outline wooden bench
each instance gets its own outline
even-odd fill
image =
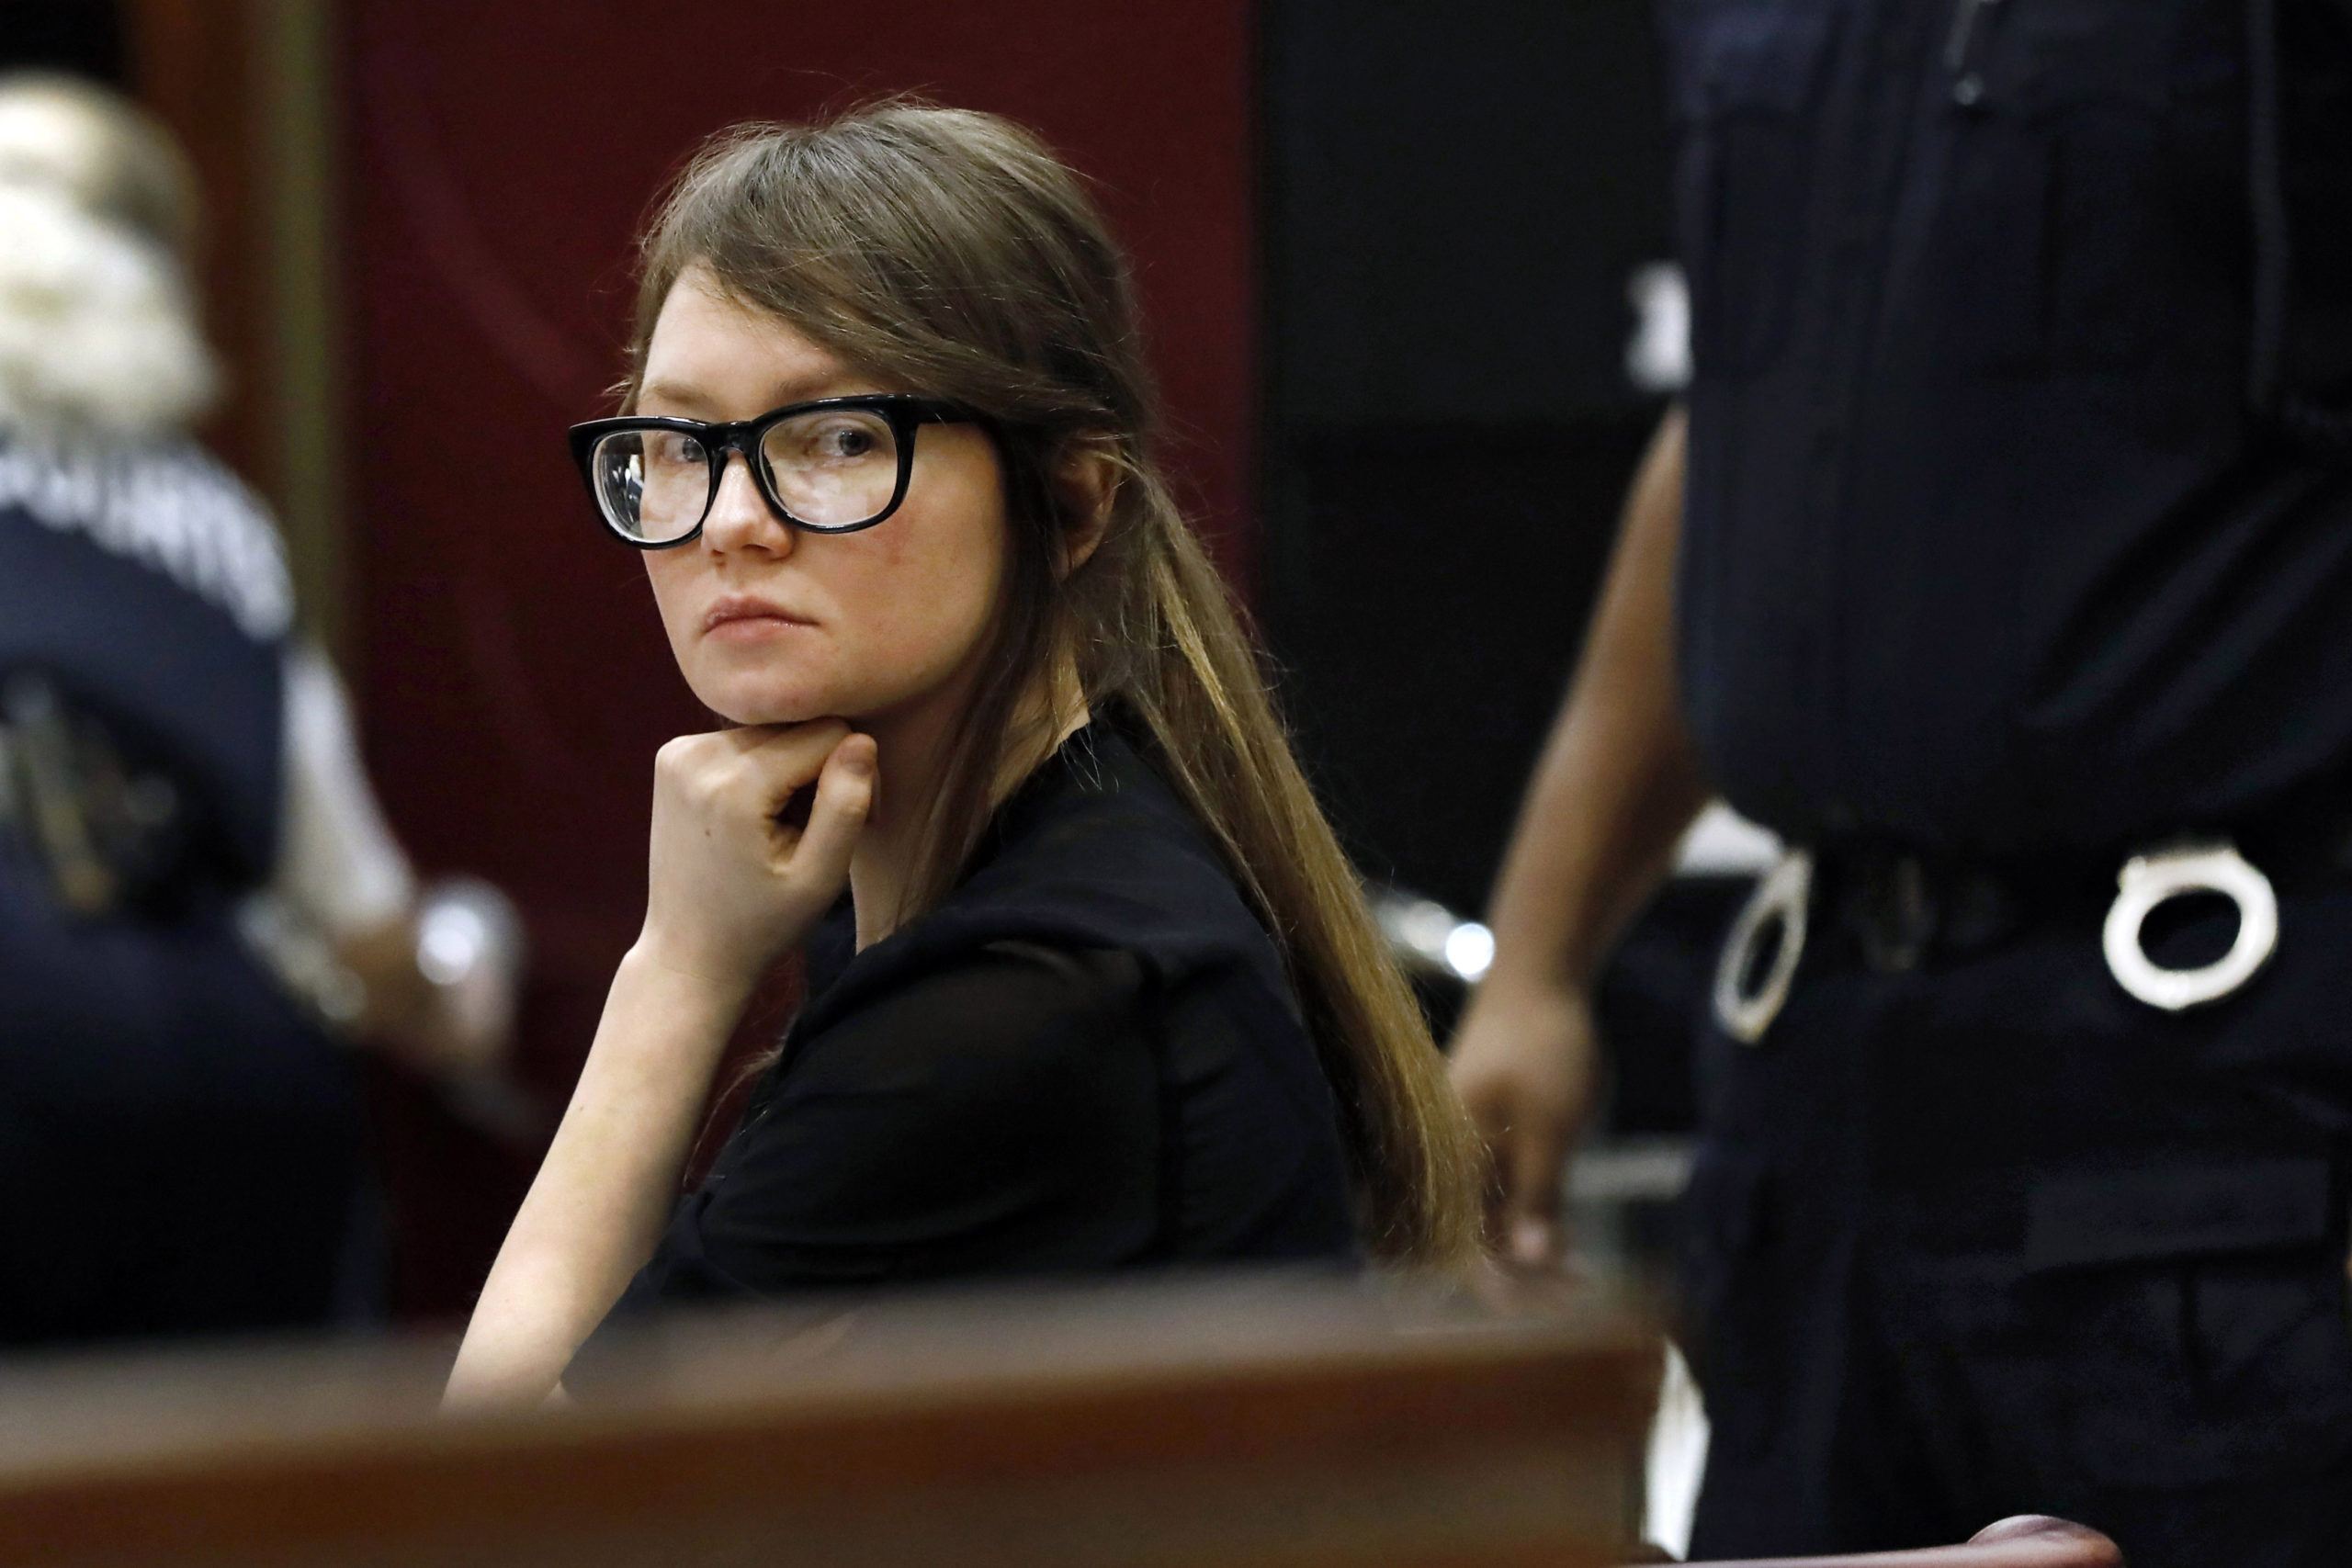
[[[62,1360],[0,1371],[0,1563],[125,1568],[156,1565],[532,1565],[915,1564],[1391,1565],[1600,1565],[1629,1556],[1638,1512],[1642,1447],[1660,1365],[1655,1327],[1627,1299],[1589,1289],[1507,1311],[1356,1283],[1249,1276],[1127,1289],[967,1294],[680,1318],[617,1344],[578,1372],[573,1407],[448,1419],[435,1412],[447,1342]]]

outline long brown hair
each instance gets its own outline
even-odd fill
[[[1124,705],[1157,764],[1220,846],[1227,867],[1283,953],[1343,1118],[1343,1130],[1375,1258],[1426,1267],[1463,1264],[1477,1246],[1476,1147],[1414,998],[1378,935],[1355,877],[1300,772],[1227,590],[1175,502],[1150,450],[1159,418],[1125,259],[1079,179],[1031,133],[994,116],[892,100],[813,125],[742,125],[701,149],[661,203],[643,240],[630,377],[623,392],[632,401],[647,344],[666,297],[688,266],[884,383],[968,404],[989,421],[1006,475],[1011,561],[970,705],[951,741],[908,915],[933,906],[950,890],[987,829],[1005,758],[1044,752],[1052,718],[1029,699],[1060,660],[1073,660],[1087,701],[1098,713]],[[1097,548],[1067,572],[1067,540],[1093,522],[1056,479],[1082,447],[1116,475]]]

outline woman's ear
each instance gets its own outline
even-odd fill
[[[1073,440],[1057,465],[1054,482],[1072,524],[1065,536],[1057,575],[1065,578],[1089,560],[1105,536],[1120,480],[1120,468],[1109,439],[1091,435]]]

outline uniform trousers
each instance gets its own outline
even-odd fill
[[[2126,996],[2106,970],[2095,903],[2051,910],[1973,952],[1930,948],[1905,971],[1877,970],[1825,909],[1785,1008],[1756,1046],[1712,1031],[1702,1051],[1702,1139],[1688,1201],[1682,1274],[1683,1327],[1713,1430],[1690,1549],[1692,1559],[1894,1549],[1959,1541],[2004,1515],[2053,1513],[2107,1530],[2136,1568],[2282,1568],[2352,1562],[2352,1332],[2346,1323],[2346,1188],[2352,1170],[2352,878],[2284,892],[2277,954],[2243,991],[2200,1010],[2166,1014]],[[2157,962],[2186,967],[2227,946],[2235,915],[2185,904],[2147,946]]]
[[[297,1010],[237,940],[224,896],[201,891],[174,919],[73,918],[59,911],[38,868],[6,833],[0,831],[0,1351],[73,1343],[356,1326],[378,1315],[381,1240],[367,1166],[361,1088],[353,1058]]]

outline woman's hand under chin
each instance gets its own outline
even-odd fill
[[[650,841],[648,912],[636,951],[639,956],[722,991],[748,993],[778,955],[803,938],[844,889],[854,850],[871,807],[876,767],[876,743],[836,718],[806,723],[740,728],[672,739],[658,753]],[[814,784],[804,818],[795,799]]]
[[[572,1355],[653,1250],[707,1099],[709,1084],[749,991],[781,951],[801,939],[842,891],[876,788],[876,743],[836,719],[683,738],[665,744],[657,759],[647,924],[618,971],[571,1105],[487,1281],[452,1373],[445,1401],[454,1407],[544,1401]],[[814,784],[805,817],[791,807]]]

